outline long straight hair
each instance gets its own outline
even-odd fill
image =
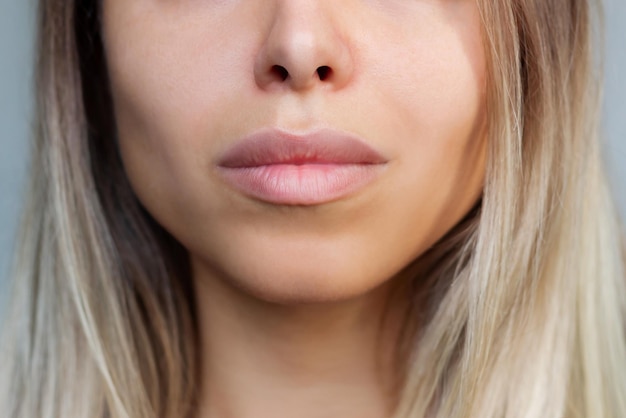
[[[626,293],[623,239],[603,169],[598,131],[600,78],[594,55],[593,23],[599,20],[599,7],[591,0],[478,0],[488,60],[488,170],[481,201],[465,220],[425,255],[436,261],[424,282],[429,285],[408,313],[419,317],[420,328],[405,333],[406,361],[401,365],[405,378],[399,392],[395,418],[626,418]],[[0,356],[0,409],[11,418],[44,417],[175,418],[193,415],[200,359],[192,284],[186,250],[151,218],[136,199],[124,172],[118,150],[104,54],[99,33],[98,0],[40,0],[36,89],[37,110],[30,185]]]

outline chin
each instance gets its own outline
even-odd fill
[[[196,279],[205,280],[216,280],[227,287],[252,297],[269,303],[282,304],[310,304],[346,301],[365,295],[385,283],[394,275],[395,271],[382,271],[370,268],[369,263],[356,259],[344,251],[331,253],[329,256],[327,251],[309,252],[306,257],[298,257],[292,248],[281,253],[281,258],[262,253],[250,255],[243,260],[222,255],[218,260],[212,260],[191,255]]]

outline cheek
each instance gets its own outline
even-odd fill
[[[242,77],[232,75],[239,74],[250,64],[244,58],[240,45],[248,45],[250,58],[254,46],[247,38],[249,34],[228,23],[228,10],[208,9],[194,12],[176,9],[176,5],[146,1],[128,2],[121,0],[108,0],[103,3],[103,31],[121,155],[129,178],[137,194],[152,213],[167,225],[178,212],[171,201],[194,201],[199,190],[206,190],[207,172],[210,168],[211,146],[219,146],[219,139],[233,122],[233,115],[239,115],[242,100],[232,93],[240,90]]]
[[[386,130],[394,132],[394,138],[397,142],[396,177],[390,187],[397,198],[397,202],[408,209],[401,214],[415,221],[410,225],[405,225],[424,238],[423,244],[433,243],[455,224],[480,197],[484,180],[486,157],[486,129],[485,98],[486,86],[484,49],[482,45],[478,13],[464,10],[460,20],[432,19],[409,37],[418,41],[408,44],[397,39],[386,39],[384,44],[398,47],[379,48],[385,56],[381,59],[374,59],[366,64],[378,69],[379,81],[368,100],[387,110],[384,118]],[[401,32],[402,40],[408,36]]]

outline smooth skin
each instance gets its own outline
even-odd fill
[[[390,416],[394,405],[392,354],[397,327],[387,326],[381,335],[377,326],[394,283],[406,275],[406,268],[454,226],[476,203],[483,188],[486,152],[485,119],[485,61],[479,12],[473,0],[103,0],[102,26],[122,158],[133,189],[149,213],[189,250],[197,299],[203,359],[202,381],[197,418],[333,417],[378,418]],[[228,186],[216,173],[216,157],[240,138],[266,126],[302,133],[324,127],[351,132],[382,152],[389,160],[383,175],[364,189],[336,201],[310,206],[272,205],[244,195]],[[399,313],[392,307],[389,325],[398,324]]]

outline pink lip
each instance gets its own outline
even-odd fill
[[[264,129],[245,137],[230,148],[218,159],[217,166],[222,179],[232,187],[250,197],[270,203],[286,205],[315,205],[337,200],[360,190],[378,178],[388,160],[377,151],[357,137],[344,133],[328,129],[324,129],[305,134],[297,134],[275,129]]]

